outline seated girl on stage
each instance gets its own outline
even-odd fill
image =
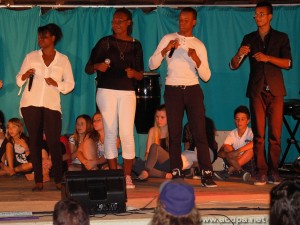
[[[93,125],[93,130],[89,133],[86,136],[83,141],[78,148],[78,151],[77,156],[80,161],[86,170],[94,170],[103,169],[104,164],[108,163],[104,156],[104,128],[102,118],[102,116],[100,112],[96,112],[93,117],[92,119]],[[118,140],[117,146],[119,149],[120,143]]]
[[[87,133],[88,133],[93,130],[92,129],[92,120],[90,116],[85,114],[81,114],[83,115],[79,115],[76,119],[76,125],[74,133],[69,138],[69,145],[71,153],[71,157],[72,161],[68,168],[69,171],[79,171],[83,168],[82,167],[81,163],[77,157],[78,149],[79,146],[83,141]]]
[[[30,161],[30,154],[28,142],[28,137],[24,133],[24,128],[23,124],[21,120],[17,118],[13,118],[8,121],[7,128],[7,134],[5,150],[5,156],[7,161],[8,167],[3,164],[1,166],[2,172],[1,170],[1,175],[13,175],[16,173],[28,172],[32,170],[32,164]]]
[[[172,178],[172,174],[167,172],[170,170],[169,157],[169,151],[168,153],[169,145],[169,136],[168,129],[166,112],[165,105],[162,105],[157,108],[155,115],[155,119],[154,126],[149,130],[148,135],[146,151],[145,156],[145,168],[140,174],[138,178],[140,180],[146,180],[149,176],[154,177],[166,178],[168,179]]]

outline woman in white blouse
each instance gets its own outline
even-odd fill
[[[35,176],[35,185],[32,191],[43,191],[42,160],[42,149],[43,133],[45,133],[51,156],[52,164],[52,170],[57,189],[61,190],[62,170],[62,163],[60,139],[62,123],[60,97],[60,93],[66,94],[73,90],[75,84],[71,66],[67,56],[55,50],[55,45],[62,37],[61,29],[55,24],[49,24],[38,28],[38,42],[40,50],[33,51],[26,55],[20,70],[16,78],[17,86],[22,87],[25,83],[25,88],[20,103],[20,110],[29,134],[30,141],[29,144]]]

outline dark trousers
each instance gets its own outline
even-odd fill
[[[206,132],[205,117],[205,110],[203,101],[204,99],[203,92],[200,85],[196,85],[183,87],[173,86],[166,85],[165,88],[164,99],[165,101],[169,133],[169,142],[170,162],[170,166],[171,170],[175,168],[182,169],[181,149],[182,131],[182,122],[184,114],[184,110],[186,110],[190,128],[197,149],[199,169],[208,170],[212,171],[212,165],[210,159],[209,151]]]
[[[61,112],[52,110],[42,107],[38,107],[30,106],[21,108],[21,110],[25,124],[29,134],[29,145],[35,178],[36,183],[43,183],[42,164],[42,151],[43,133],[45,133],[47,145],[49,149],[49,153],[51,154],[52,168],[55,183],[60,183],[62,179],[62,157],[60,139],[62,125]]]
[[[278,174],[278,170],[281,147],[281,137],[283,118],[283,96],[279,96],[275,97],[270,92],[263,91],[260,96],[254,98],[250,98],[251,121],[254,138],[254,151],[256,158],[257,167],[260,175],[267,175],[268,172]],[[268,161],[266,161],[265,144],[265,135],[266,123],[268,126]]]

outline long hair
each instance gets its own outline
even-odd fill
[[[13,118],[9,119],[9,120],[7,124],[7,131],[8,129],[8,124],[11,123],[19,128],[19,138],[23,139],[27,142],[28,141],[26,135],[24,133],[24,126],[21,119],[17,118]],[[13,143],[14,143],[13,137],[8,133],[10,132],[7,132],[7,137],[8,141],[9,141]]]
[[[93,128],[89,133],[88,135],[95,143],[99,142],[100,138],[100,134]],[[92,118],[92,122],[93,121],[96,115],[100,115],[102,119],[102,114],[98,111],[95,113],[94,114]]]
[[[163,104],[159,106],[158,107],[156,110],[154,118],[154,132],[153,139],[153,143],[160,145],[161,133],[161,129],[156,122],[156,116],[157,112],[161,111],[165,111],[166,113],[166,109],[165,104]],[[168,148],[169,146],[169,135],[167,132],[167,137],[166,144]]]
[[[91,131],[93,129],[92,124],[92,120],[90,116],[86,114],[82,114],[80,115],[76,118],[76,122],[77,124],[77,120],[81,118],[85,120],[86,124],[86,130],[85,135]],[[75,130],[73,135],[74,137],[76,147],[77,146],[79,145],[79,135],[75,126]]]
[[[270,193],[270,224],[275,225],[295,225],[299,224],[300,218],[300,181],[299,177],[294,179],[288,179],[283,181],[278,185],[273,188]]]
[[[153,217],[150,223],[150,225],[201,225],[201,218],[197,208],[194,207],[190,213],[184,216],[174,216],[168,213],[163,209],[161,204],[159,200]]]

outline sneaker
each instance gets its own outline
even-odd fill
[[[254,185],[259,186],[265,185],[267,182],[267,176],[265,175],[259,175],[256,179],[254,183]]]
[[[213,172],[209,170],[202,170],[201,173],[202,177],[201,175],[202,186],[207,187],[217,187],[217,185],[213,180]]]
[[[201,175],[199,170],[198,167],[195,167],[193,172],[193,176],[192,179],[201,180]]]
[[[171,173],[172,175],[172,179],[176,179],[179,178],[184,179],[184,174],[180,169],[176,168],[174,169],[173,169]]]
[[[248,182],[251,178],[251,174],[249,172],[242,170],[241,169],[238,173],[238,176],[242,178],[244,182]]]
[[[268,176],[268,183],[271,184],[277,185],[281,183],[282,182],[282,178],[277,174],[272,174]]]
[[[132,181],[131,176],[127,175],[125,177],[126,185],[126,189],[134,189],[135,187],[135,186]]]
[[[214,176],[221,180],[227,180],[229,177],[230,176],[227,170],[223,170],[221,171],[216,171],[214,172]]]

